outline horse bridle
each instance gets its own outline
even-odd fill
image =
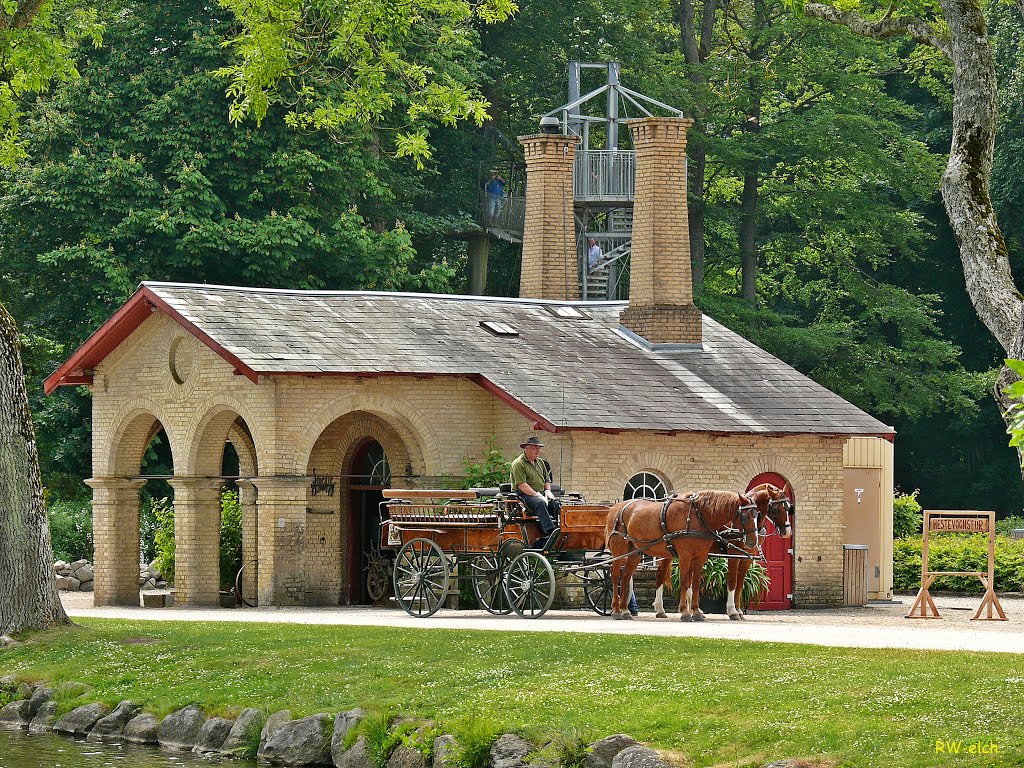
[[[790,525],[788,521],[788,517],[792,512],[795,506],[784,493],[781,498],[775,499],[769,499],[768,504],[768,509],[767,516],[771,516],[773,505],[783,505],[787,515],[787,522],[780,531],[776,524],[776,533],[784,537]],[[759,535],[765,535],[763,524],[758,526],[758,531]]]

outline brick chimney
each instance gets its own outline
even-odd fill
[[[579,287],[573,204],[573,167],[579,137],[548,133],[518,137],[523,146],[527,169],[525,212],[525,229],[523,237],[521,277],[519,296],[523,298],[574,300],[579,299]]]
[[[693,301],[688,219],[685,153],[687,130],[693,123],[692,119],[653,117],[629,121],[633,145],[636,152],[636,171],[630,273],[630,305],[620,314],[620,324],[653,344],[699,344],[702,340],[702,316]]]

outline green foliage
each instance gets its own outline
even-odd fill
[[[375,768],[385,768],[389,757],[402,738],[401,728],[393,730],[391,726],[394,718],[384,714],[379,714],[368,717],[361,722],[359,728],[361,735],[365,737],[367,750],[371,764]]]
[[[704,566],[701,587],[701,595],[712,599],[722,599],[728,595],[728,575],[729,559],[719,557],[709,557]],[[768,588],[770,581],[767,569],[758,560],[752,560],[746,574],[740,597],[742,604],[756,606],[762,594]],[[679,582],[678,563],[673,563],[671,575],[672,588],[675,593],[679,593]]]
[[[893,502],[893,539],[899,539],[921,535],[923,516],[922,508],[917,500],[920,490],[916,489],[911,494],[896,493]]]
[[[234,586],[236,575],[242,564],[242,509],[239,499],[239,494],[237,490],[225,489],[221,495],[220,550],[220,586],[222,590],[231,590]]]
[[[1007,430],[1011,437],[1009,445],[1024,450],[1024,405],[1021,401],[1024,396],[1024,361],[1006,359],[1005,363],[1020,379],[1004,388],[1004,394],[1016,401],[1007,409]]]
[[[48,506],[49,524],[54,556],[57,559],[71,562],[84,558],[92,562],[94,551],[91,504],[68,501],[58,501]]]
[[[1009,537],[1013,529],[1024,529],[1024,515],[1014,515],[996,521],[996,532],[1001,535]]]
[[[482,487],[493,488],[509,481],[510,471],[510,461],[505,458],[499,447],[496,436],[490,435],[487,440],[482,462],[477,462],[469,458],[463,459],[464,479],[464,488]]]
[[[454,761],[458,768],[487,768],[490,764],[490,752],[493,745],[500,734],[499,728],[493,721],[477,717],[473,717],[459,723],[454,730],[457,746],[457,752],[454,757]]]
[[[238,59],[217,71],[229,81],[227,92],[232,101],[230,116],[235,123],[252,116],[259,125],[274,103],[287,104],[286,122],[295,129],[324,131],[336,140],[345,131],[396,120],[394,155],[413,157],[421,167],[431,153],[426,139],[431,125],[453,126],[467,120],[482,126],[489,103],[478,93],[476,24],[504,20],[516,9],[511,0],[412,0],[398,5],[362,0],[340,4],[321,4],[313,14],[304,0],[220,0],[233,13],[242,31],[229,41]]]
[[[929,568],[935,571],[963,571],[988,573],[988,540],[986,535],[932,534],[929,541]],[[997,592],[1024,591],[1024,539],[1013,539],[997,535],[995,555],[995,588]],[[915,590],[921,586],[922,536],[914,536],[894,541],[894,588],[902,590]],[[975,577],[953,576],[938,576],[931,589],[977,594],[984,591],[979,579]]]
[[[174,525],[174,510],[170,499],[166,498],[153,499],[151,505],[153,515],[156,521],[156,527],[154,535],[157,568],[165,580],[170,584],[174,584],[175,548]]]

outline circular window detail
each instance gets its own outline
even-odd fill
[[[667,485],[658,475],[650,472],[641,472],[632,476],[627,482],[623,492],[623,499],[645,498],[660,499],[665,498],[669,492]]]
[[[195,362],[188,336],[178,336],[171,341],[169,353],[169,369],[171,377],[176,384],[181,385],[185,384],[193,372]]]

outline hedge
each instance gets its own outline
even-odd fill
[[[950,571],[978,571],[987,574],[988,536],[976,534],[942,534],[931,536],[929,544],[929,566],[931,570]],[[997,535],[995,551],[995,591],[1000,592],[1024,592],[1024,540]],[[921,586],[921,566],[922,536],[915,536],[894,541],[894,588],[900,590],[915,590]],[[983,593],[981,581],[974,577],[952,576],[939,576],[932,585],[933,590],[973,593]]]

